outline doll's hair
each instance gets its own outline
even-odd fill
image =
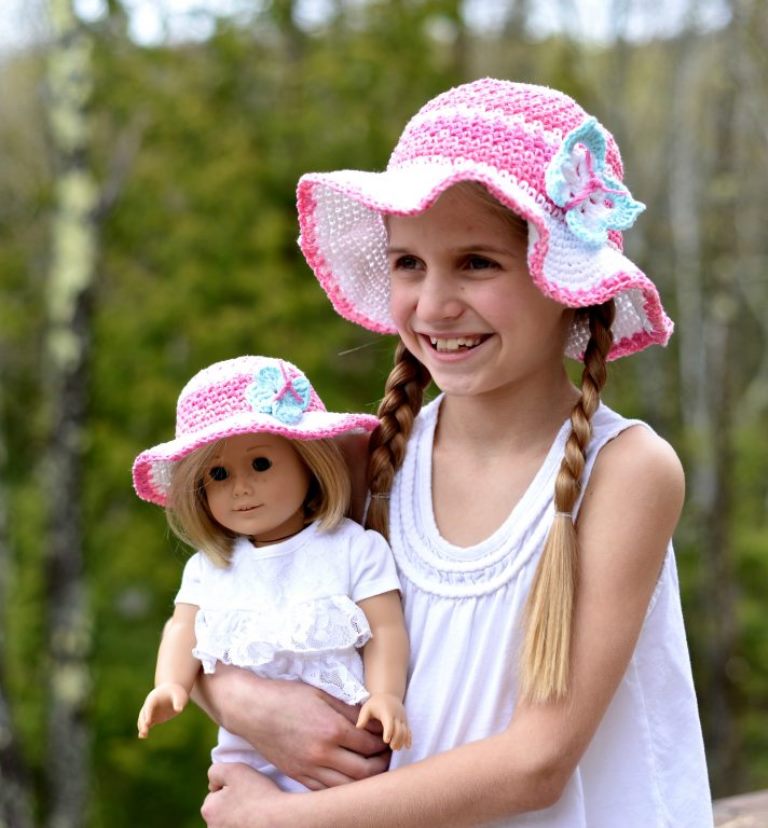
[[[173,470],[169,487],[166,514],[169,526],[182,541],[206,554],[215,565],[225,567],[229,564],[234,540],[238,535],[222,526],[214,519],[208,506],[204,474],[223,440],[198,449],[176,463]],[[318,520],[320,529],[329,530],[337,526],[348,511],[351,493],[351,486],[347,467],[339,447],[331,438],[312,440],[288,440],[311,475],[303,506],[305,525]]]
[[[614,301],[610,300],[604,304],[577,309],[577,316],[586,320],[590,335],[584,354],[580,397],[571,412],[571,430],[555,485],[554,501],[555,517],[534,577],[525,612],[525,632],[521,662],[521,695],[527,700],[540,702],[562,698],[567,693],[578,553],[576,534],[572,514],[581,489],[581,480],[592,430],[591,419],[599,405],[601,392],[606,380],[606,357],[613,341],[611,327],[615,314]],[[385,393],[378,410],[380,424],[371,436],[369,446],[368,479],[371,497],[366,526],[388,536],[389,494],[395,474],[402,464],[414,421],[422,406],[424,391],[431,379],[428,371],[399,341],[396,349],[394,365],[385,385]],[[477,196],[484,205],[507,220],[513,232],[528,233],[525,220],[501,204],[481,185],[474,182],[464,182],[457,186]]]

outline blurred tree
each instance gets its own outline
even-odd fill
[[[5,828],[32,828],[32,798],[27,766],[21,750],[9,702],[5,671],[6,657],[5,625],[0,619],[0,827]],[[6,466],[5,429],[0,426],[0,608],[7,607],[8,577],[11,567],[11,545],[8,530],[8,495],[5,483],[7,471]],[[0,410],[3,402],[2,388],[0,388]]]
[[[96,211],[100,194],[89,166],[90,125],[86,110],[92,86],[91,40],[79,24],[70,0],[49,0],[51,43],[48,50],[47,93],[51,147],[55,161],[55,210],[52,220],[52,247],[46,293],[44,395],[49,425],[48,442],[41,470],[50,526],[46,538],[46,610],[48,619],[49,727],[46,768],[48,824],[53,828],[73,828],[83,824],[88,801],[89,757],[89,720],[87,708],[90,691],[91,628],[83,553],[84,546],[80,496],[83,476],[83,455],[88,379],[87,362],[91,320],[90,296],[96,275],[97,257]]]
[[[459,0],[333,2],[326,19],[308,23],[297,2],[253,3],[249,18],[219,20],[207,41],[140,47],[129,38],[127,16],[118,0],[109,0],[107,16],[90,25],[91,110],[81,153],[56,153],[40,102],[40,52],[29,51],[0,72],[0,341],[4,386],[0,420],[9,458],[0,471],[9,504],[8,548],[0,547],[0,624],[13,728],[36,784],[47,761],[45,678],[52,675],[42,619],[50,597],[43,559],[49,556],[39,508],[54,471],[44,451],[62,388],[39,365],[52,365],[46,296],[59,253],[47,253],[52,223],[65,204],[54,182],[70,168],[94,171],[100,194],[91,180],[77,214],[87,234],[100,234],[99,259],[88,241],[76,261],[90,273],[70,295],[75,331],[89,332],[74,350],[90,373],[88,396],[67,413],[73,448],[82,461],[80,483],[63,484],[69,509],[81,509],[82,559],[70,571],[82,623],[72,641],[78,701],[68,711],[84,716],[93,734],[86,822],[91,826],[198,825],[213,726],[194,711],[158,730],[146,744],[135,740],[135,714],[151,680],[157,636],[171,608],[186,551],[168,538],[161,512],[130,493],[129,469],[138,451],[171,435],[176,395],[190,375],[212,361],[247,352],[281,354],[305,368],[330,406],[374,410],[391,359],[392,343],[336,318],[297,250],[294,188],[301,172],[342,167],[381,169],[405,121],[427,99],[453,83],[488,73],[557,86],[571,92],[615,130],[624,154],[631,190],[650,207],[626,239],[632,256],[657,282],[679,330],[667,353],[657,348],[612,369],[606,399],[627,413],[647,419],[682,448],[692,497],[677,539],[688,623],[717,791],[768,785],[764,595],[768,582],[765,401],[768,397],[766,243],[762,206],[765,184],[765,0],[735,0],[732,24],[718,31],[701,31],[693,19],[679,37],[639,44],[628,35],[627,15],[640,4],[613,0],[616,43],[587,42],[559,33],[535,40],[528,25],[536,5],[520,0],[498,4],[500,25],[482,30],[469,25]],[[702,398],[710,421],[705,432],[696,425]],[[715,481],[720,494],[712,498],[701,481]],[[36,811],[51,809],[36,787]],[[728,729],[710,720],[718,709]]]

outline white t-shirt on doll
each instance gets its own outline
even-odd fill
[[[280,543],[255,548],[246,538],[236,539],[229,567],[217,567],[203,554],[198,552],[188,560],[175,602],[199,606],[195,624],[196,644],[194,655],[201,661],[205,672],[214,673],[216,662],[247,668],[264,677],[305,681],[352,705],[366,700],[369,695],[364,685],[363,665],[359,649],[371,638],[371,630],[358,602],[400,587],[391,551],[382,536],[346,519],[336,529],[322,532],[315,522],[296,535]],[[283,790],[307,790],[281,774],[244,740],[220,727],[218,742],[211,755],[215,762],[244,762],[271,777]]]

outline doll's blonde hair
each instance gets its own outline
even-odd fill
[[[205,488],[205,474],[213,457],[224,441],[218,441],[198,449],[176,463],[173,469],[167,498],[166,515],[170,528],[184,542],[206,554],[216,565],[226,567],[230,562],[233,542],[238,535],[222,526],[214,519],[208,506]],[[303,506],[305,525],[317,521],[322,530],[334,529],[348,512],[351,494],[350,478],[344,458],[338,446],[331,438],[311,440],[288,440],[299,456],[310,475],[310,482]]]
[[[520,690],[524,700],[544,702],[563,698],[568,690],[573,611],[577,583],[578,545],[572,516],[581,488],[581,480],[592,430],[591,419],[600,403],[600,394],[606,381],[606,357],[612,345],[611,325],[615,314],[614,302],[578,309],[588,324],[590,336],[584,355],[580,397],[570,413],[571,429],[555,484],[554,499],[555,517],[536,571],[525,609],[525,632],[521,662]],[[385,384],[385,393],[378,410],[380,424],[370,437],[368,479],[371,497],[366,526],[388,536],[389,524],[389,495],[395,474],[402,464],[406,445],[416,417],[422,407],[424,392],[431,379],[428,370],[399,342],[396,348],[394,366]],[[501,204],[481,184],[466,182],[456,186],[475,197],[509,223],[512,232],[527,235],[527,222]]]

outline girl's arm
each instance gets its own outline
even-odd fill
[[[407,723],[403,702],[406,686],[409,652],[409,644],[403,616],[399,591],[391,591],[361,601],[359,605],[365,614],[371,627],[372,637],[364,646],[363,653],[365,684],[372,696],[363,704],[356,726],[362,728],[373,718],[381,722],[383,729],[383,740],[394,749],[411,746],[411,733]]]
[[[348,468],[351,484],[351,498],[348,516],[357,523],[362,523],[365,509],[365,503],[368,491],[366,476],[368,461],[368,452],[369,434],[349,433],[335,437],[335,441],[341,450]]]
[[[355,728],[359,710],[347,705],[318,689],[301,682],[262,678],[244,669],[218,664],[215,674],[201,674],[192,697],[215,722],[245,739],[282,772],[313,790],[339,785],[381,773],[388,768],[390,751],[377,733]]]
[[[502,733],[360,783],[297,797],[281,793],[270,782],[242,766],[213,766],[209,774],[211,791],[201,811],[210,828],[252,828],[301,824],[309,828],[353,826],[419,828],[424,825],[469,826],[549,806],[558,800],[598,726],[632,656],[683,500],[683,479],[680,463],[668,444],[640,426],[626,431],[601,451],[586,492],[578,523],[580,548],[579,585],[575,609],[570,692],[564,701],[541,705],[519,704],[508,727]]]
[[[196,642],[194,627],[195,617],[198,610],[197,606],[179,603],[175,607],[174,614],[166,626],[159,648],[155,676],[155,688],[148,695],[140,711],[137,724],[139,738],[147,738],[151,727],[178,715],[186,706],[190,693],[200,669],[200,662],[191,654]]]

